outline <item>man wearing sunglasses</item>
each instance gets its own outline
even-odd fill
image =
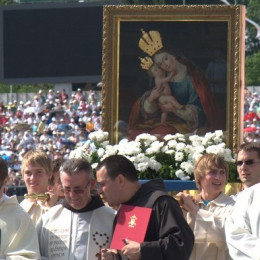
[[[260,182],[248,188],[241,192],[237,199],[230,218],[227,219],[225,227],[226,239],[230,255],[234,260],[241,260],[239,259],[248,260],[255,260],[260,259],[260,224],[260,209],[259,205],[260,191]]]
[[[236,163],[239,176],[240,179],[243,185],[243,189],[250,187],[257,183],[260,183],[260,143],[255,142],[251,142],[249,143],[245,143],[240,146],[238,150],[238,154]]]
[[[112,232],[113,221],[115,216],[115,211],[111,208],[105,206],[98,195],[90,195],[95,186],[95,182],[90,164],[84,159],[69,159],[63,163],[60,169],[60,178],[65,198],[61,204],[53,207],[42,217],[37,226],[41,254],[43,258],[45,257],[50,260],[60,260],[69,259],[77,260],[88,259],[90,260],[101,259],[101,248],[108,248]]]
[[[237,160],[236,164],[240,179],[243,184],[244,189],[236,198],[236,202],[232,214],[226,221],[225,228],[226,238],[230,255],[234,260],[245,259],[260,259],[260,253],[259,249],[260,245],[260,209],[259,205],[260,189],[260,143],[253,142],[242,144],[239,148]]]
[[[6,163],[0,156],[0,259],[32,259],[36,260],[40,259],[40,255],[39,250],[37,234],[34,226],[29,216],[22,208],[18,203],[16,196],[9,197],[4,193],[4,189],[7,183],[8,179],[8,168]]]

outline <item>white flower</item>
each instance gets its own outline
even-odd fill
[[[214,143],[218,143],[222,142],[222,137],[218,136],[217,136],[213,138]]]
[[[103,155],[102,160],[107,157],[112,156],[110,155],[114,155],[118,153],[117,147],[111,145],[107,145],[104,156]]]
[[[185,140],[185,136],[184,135],[180,133],[176,133],[175,135],[178,140],[182,140],[180,139]]]
[[[125,141],[121,141],[118,145],[118,151],[119,151],[118,153],[122,155],[135,155],[140,153],[141,152],[140,143],[133,141],[129,142],[124,140]]]
[[[189,135],[189,139],[193,144],[193,142],[198,143],[202,142],[199,140],[201,140],[200,136],[196,135],[191,135],[190,137]]]
[[[76,149],[70,152],[69,158],[84,158],[88,160],[90,163],[91,158],[90,160],[90,155],[88,153],[89,150],[88,150],[87,146],[84,145],[84,146],[79,147]]]
[[[209,132],[205,134],[204,139],[205,140],[210,140],[214,135],[214,133]]]
[[[205,147],[202,145],[198,145],[193,148],[195,148],[195,152],[198,153],[203,153],[205,151]]]
[[[162,152],[167,153],[165,152],[169,151],[169,149],[168,145],[164,145],[161,150]]]
[[[184,176],[180,178],[180,179],[184,181],[185,180],[189,180],[190,178],[190,176]]]
[[[220,144],[218,145],[212,145],[206,148],[206,153],[211,153],[215,154],[224,155],[224,149],[222,145]]]
[[[188,175],[191,175],[193,173],[194,169],[194,163],[191,162],[193,161],[185,161],[187,162],[182,162],[180,166],[182,170],[183,169]]]
[[[162,142],[156,141],[152,143],[151,143],[150,147],[146,149],[147,154],[151,154],[149,155],[155,154],[160,152],[162,147],[164,146],[164,143]]]
[[[186,145],[184,151],[186,154],[191,153],[193,153],[196,149],[196,147],[194,147],[191,145]]]
[[[156,171],[157,173],[158,171],[162,166],[161,163],[157,162],[155,159],[151,158],[149,162],[149,166],[151,169]]]
[[[147,159],[147,158],[144,153],[140,153],[138,154],[134,157],[132,157],[136,159],[133,161],[137,162],[146,161]]]
[[[180,142],[181,143],[177,143],[176,148],[177,151],[183,151],[185,149],[186,145],[184,143]]]
[[[202,155],[203,157],[203,154],[195,152],[192,156],[192,160],[196,163],[200,158]]]
[[[100,143],[108,139],[108,132],[104,132],[101,130],[97,130],[99,131],[91,132],[89,135],[89,139],[93,141],[100,142]]]
[[[155,136],[145,133],[138,135],[135,139],[136,142],[144,142],[145,146],[148,146],[153,142],[157,140],[156,136]]]
[[[165,135],[163,139],[166,141],[169,141],[175,138],[175,136],[171,134],[166,134],[168,135]]]
[[[168,147],[171,148],[175,148],[177,145],[178,144],[176,140],[170,140],[168,143]]]
[[[138,164],[137,165],[137,170],[141,172],[143,172],[147,170],[149,166],[149,163],[147,162],[143,162]]]
[[[178,161],[182,161],[184,157],[184,154],[181,152],[176,152],[175,155],[175,160]]]
[[[146,153],[149,155],[151,155],[157,152],[156,151],[156,150],[151,147],[150,147],[146,149]]]
[[[102,141],[101,146],[104,148],[106,148],[107,145],[109,145],[109,141],[108,140],[103,142]]]
[[[149,164],[150,158],[148,157],[144,154],[138,154],[140,155],[130,157],[129,159],[135,164],[136,168],[137,169],[138,169],[138,165],[141,164],[142,167],[142,163],[143,164],[147,165],[148,168]]]
[[[193,147],[197,147],[202,145],[202,143],[200,141],[196,140],[197,141],[193,141],[192,144]]]
[[[224,159],[225,161],[234,163],[235,162],[235,158],[232,157],[232,153],[230,149],[226,148],[228,149],[225,149]]]
[[[232,152],[223,141],[223,130],[218,130],[213,133],[206,133],[204,137],[196,135],[191,135],[187,140],[183,134],[166,135],[163,141],[159,141],[156,136],[144,133],[145,134],[138,135],[134,141],[130,141],[126,139],[121,140],[118,144],[111,145],[108,139],[108,133],[100,130],[89,134],[90,139],[84,144],[76,147],[70,154],[70,158],[86,158],[95,170],[99,162],[109,156],[119,154],[128,158],[135,166],[138,172],[141,173],[146,172],[149,178],[149,171],[156,171],[159,176],[166,176],[169,172],[169,176],[173,174],[180,180],[189,180],[193,175],[195,165],[199,158],[205,154],[210,153],[218,154],[224,158],[228,162],[234,162],[235,160],[232,155]],[[92,156],[95,151],[98,156]]]
[[[105,153],[105,149],[103,148],[99,148],[97,151],[99,157],[102,157]]]
[[[180,169],[175,172],[176,177],[180,178],[185,177],[185,174],[183,170]]]
[[[173,149],[169,149],[164,152],[167,154],[173,154],[175,150]]]
[[[219,138],[223,139],[223,131],[221,130],[216,130],[215,133],[216,137],[221,137]]]

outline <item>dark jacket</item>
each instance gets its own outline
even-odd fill
[[[129,205],[152,208],[152,214],[149,223],[146,235],[145,240],[141,245],[141,260],[152,260],[150,259],[159,260],[188,260],[193,248],[194,240],[194,236],[192,231],[184,218],[182,211],[176,200],[167,194],[164,185],[163,180],[159,179],[154,179],[142,185],[135,195],[127,202],[123,204]]]

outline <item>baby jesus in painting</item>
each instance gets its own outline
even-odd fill
[[[168,83],[168,81],[169,83],[174,75],[174,72],[169,73],[169,75],[165,76],[165,71],[158,66],[157,64],[153,64],[150,68],[149,70],[149,74],[151,74],[154,79],[154,89],[157,90],[160,95],[158,98],[159,105],[161,109],[163,108],[162,107],[166,105],[171,107],[172,108],[172,112],[174,113],[176,109],[181,109],[183,106],[178,102],[174,96],[172,96],[170,87]],[[161,120],[162,125],[166,124],[166,120],[169,113],[162,110]]]

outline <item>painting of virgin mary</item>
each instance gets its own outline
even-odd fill
[[[221,110],[214,94],[210,88],[210,83],[204,71],[192,61],[182,54],[174,49],[171,44],[165,44],[159,30],[151,30],[143,32],[143,38],[147,43],[147,39],[152,40],[148,44],[147,51],[143,51],[144,55],[149,55],[153,61],[164,73],[165,78],[171,74],[172,76],[168,83],[170,90],[170,96],[173,96],[180,106],[176,107],[169,102],[161,105],[158,101],[163,92],[163,88],[156,87],[154,77],[149,78],[150,85],[148,89],[142,93],[138,97],[133,103],[128,120],[128,134],[130,139],[134,139],[137,135],[146,132],[161,137],[167,134],[183,133],[184,134],[204,134],[207,132],[220,129],[224,129],[224,118],[221,114]],[[168,114],[166,121],[162,125],[161,116],[163,112]],[[158,39],[153,39],[152,36],[160,38],[161,46],[152,46],[152,43],[158,43]],[[143,69],[143,74],[147,73]],[[149,52],[149,48],[153,50]]]

